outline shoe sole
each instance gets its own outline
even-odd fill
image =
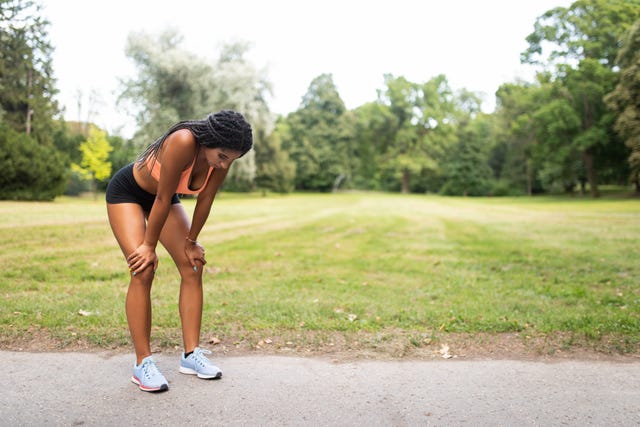
[[[168,391],[168,386],[167,384],[163,384],[159,387],[150,387],[144,386],[135,376],[131,376],[131,381],[137,385],[138,385],[140,390],[148,392],[159,392]]]
[[[193,375],[197,375],[198,378],[205,379],[220,379],[222,376],[222,372],[220,371],[214,375],[208,375],[199,373],[193,369],[180,366],[179,368],[179,372],[183,374]]]

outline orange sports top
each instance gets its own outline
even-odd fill
[[[214,168],[210,166],[205,181],[199,189],[193,191],[190,187],[190,183],[191,175],[197,156],[196,156],[191,166],[182,172],[176,189],[176,193],[183,194],[197,194],[201,192],[207,184],[212,172]],[[158,181],[160,180],[161,165],[159,161],[151,156],[150,155],[146,162],[147,167],[151,170],[151,176]]]

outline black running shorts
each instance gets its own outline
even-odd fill
[[[142,189],[135,180],[133,173],[134,163],[131,163],[118,171],[111,179],[106,190],[106,202],[110,204],[131,203],[139,204],[145,212],[150,212],[156,196]],[[171,201],[173,205],[181,202],[177,194],[174,194]]]

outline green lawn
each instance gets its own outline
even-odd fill
[[[335,346],[356,351],[390,351],[400,355],[457,337],[469,340],[490,339],[506,335],[552,342],[566,350],[580,346],[610,353],[637,353],[640,340],[640,200],[624,198],[448,198],[432,196],[369,193],[273,196],[225,194],[220,195],[200,239],[207,249],[203,342],[215,337],[227,348],[273,347],[322,352]],[[130,346],[123,304],[128,282],[126,265],[109,228],[102,197],[77,199],[61,198],[52,203],[0,202],[0,348],[35,347],[39,341],[48,348],[69,349],[81,344],[100,349]],[[159,249],[160,264],[153,292],[154,344],[158,349],[181,345],[177,304],[179,277],[166,252]],[[194,200],[183,200],[188,212],[193,210]]]

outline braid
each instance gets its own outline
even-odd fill
[[[222,147],[231,149],[241,152],[242,156],[252,148],[252,131],[251,126],[240,113],[230,110],[224,110],[217,113],[209,115],[206,120],[208,133],[200,143],[210,148]]]
[[[210,114],[207,118],[201,120],[187,121],[181,121],[174,125],[163,135],[147,147],[143,153],[139,156],[140,168],[146,162],[148,158],[153,157],[155,162],[158,153],[164,142],[169,135],[181,129],[187,129],[193,134],[197,144],[202,145],[208,148],[226,148],[241,152],[241,157],[249,151],[252,147],[252,130],[251,126],[240,113],[230,110],[223,110],[219,112]]]

